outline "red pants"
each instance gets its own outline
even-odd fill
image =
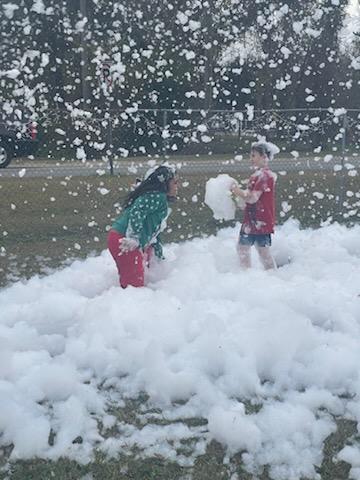
[[[110,230],[108,236],[108,248],[116,263],[119,275],[119,279],[121,287],[125,288],[129,285],[136,287],[144,286],[144,271],[149,262],[153,248],[150,246],[146,248],[144,252],[138,249],[124,253],[121,252],[120,247],[121,240],[125,236],[114,230]]]

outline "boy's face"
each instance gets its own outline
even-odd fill
[[[262,167],[266,165],[267,163],[267,157],[263,155],[261,155],[258,151],[254,150],[251,150],[250,157],[253,166],[258,167]]]

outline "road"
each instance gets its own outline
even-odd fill
[[[111,173],[108,162],[98,161],[88,161],[83,163],[79,161],[68,161],[60,162],[45,160],[16,159],[5,169],[0,169],[0,178],[18,178],[41,177],[45,178],[102,175]],[[283,159],[274,159],[271,163],[272,170],[276,172],[311,171],[340,171],[342,164],[345,169],[354,171],[360,169],[360,156],[350,156],[345,158],[335,157],[326,162],[323,157],[303,157]],[[235,173],[248,172],[250,168],[250,163],[248,159],[239,160],[235,159],[222,160],[218,158],[198,159],[192,157],[188,159],[174,157],[167,160],[185,174],[210,173]],[[114,162],[113,171],[114,175],[137,175],[141,177],[144,173],[151,166],[153,161],[148,159],[120,160]],[[158,158],[157,163],[162,162]]]

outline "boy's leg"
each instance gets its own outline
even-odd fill
[[[239,255],[240,263],[241,268],[246,269],[250,268],[251,266],[251,253],[250,249],[253,244],[253,239],[251,235],[245,234],[244,233],[240,231],[239,238],[237,246],[237,250]]]
[[[241,268],[246,269],[250,268],[251,266],[251,251],[250,253],[251,246],[247,245],[238,244],[237,248],[239,256]]]
[[[265,270],[274,269],[276,268],[276,264],[272,256],[270,248],[271,246],[271,234],[260,234],[255,236],[255,246],[259,255],[262,264]]]
[[[274,269],[276,268],[276,264],[273,258],[271,253],[270,246],[259,246],[256,242],[256,248],[258,252],[261,262],[265,270]]]

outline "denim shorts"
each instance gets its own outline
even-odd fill
[[[252,246],[255,244],[260,247],[270,247],[271,245],[271,234],[248,234],[240,233],[239,240],[239,244],[241,245],[248,246]]]

